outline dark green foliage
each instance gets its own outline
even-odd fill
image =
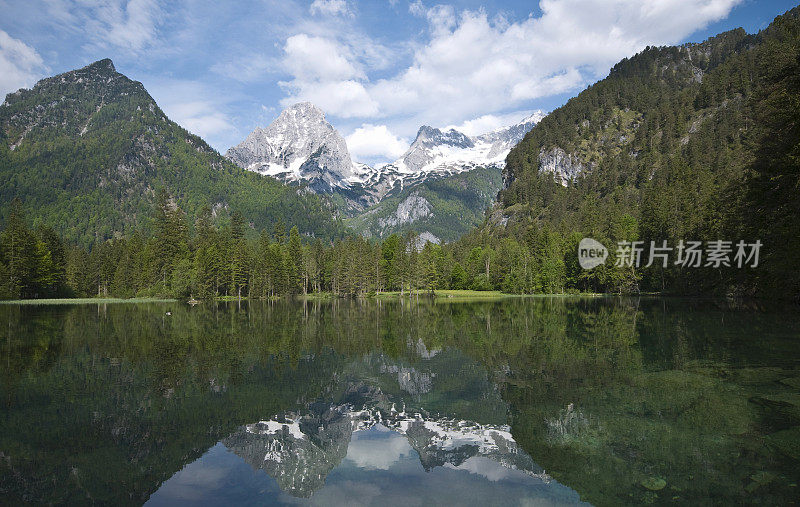
[[[800,257],[798,212],[800,87],[800,9],[794,8],[756,36],[737,29],[702,42],[678,47],[650,48],[615,65],[607,78],[593,85],[542,120],[508,156],[500,204],[479,233],[467,236],[461,249],[471,248],[477,238],[497,249],[504,240],[527,247],[530,257],[549,260],[535,269],[549,281],[540,285],[541,290],[629,291],[634,290],[760,294],[779,292],[782,297],[800,297],[800,276],[795,268]],[[681,240],[762,240],[764,261],[758,269],[683,269],[673,266],[631,270],[600,268],[587,273],[576,267],[576,242],[587,235],[613,248],[619,240],[677,244]],[[548,172],[540,170],[540,160],[558,149],[581,173],[563,185]],[[563,257],[563,274],[557,259]]]
[[[16,199],[12,202],[8,223],[0,235],[0,298],[25,298],[50,297],[68,295],[65,276],[66,259],[64,246],[57,235],[50,228],[41,228],[35,233],[28,228],[20,201]]]
[[[200,139],[168,119],[141,85],[116,72],[110,60],[102,60],[84,68],[40,81],[34,88],[10,94],[0,109],[0,217],[8,219],[12,199],[21,198],[36,225],[49,225],[69,241],[87,247],[95,243],[130,234],[141,227],[162,188],[186,211],[186,222],[192,224],[203,206],[212,204],[217,215],[227,216],[229,209],[237,209],[248,222],[259,228],[270,227],[280,219],[288,220],[304,234],[330,237],[341,232],[341,226],[332,217],[331,206],[316,196],[284,185],[277,181],[236,167]]]
[[[752,145],[755,155],[750,166],[751,172],[744,185],[744,194],[739,216],[743,218],[741,225],[746,234],[758,235],[768,247],[758,281],[761,285],[778,289],[781,293],[800,294],[800,276],[797,271],[800,258],[800,152],[800,41],[800,24],[795,17],[785,16],[776,20],[769,28],[769,38],[762,53],[763,58],[756,80],[759,86],[753,100]]]
[[[0,191],[7,202],[30,182],[61,181],[43,193],[24,191],[26,212],[34,214],[35,235],[24,222],[19,202],[7,207],[0,261],[0,297],[36,297],[73,292],[77,295],[170,295],[178,297],[269,297],[328,292],[340,296],[365,296],[384,291],[415,293],[447,288],[532,293],[660,291],[664,292],[762,294],[778,289],[782,297],[800,296],[800,210],[796,196],[800,183],[800,10],[794,9],[755,36],[736,29],[699,44],[649,49],[616,65],[609,75],[543,119],[508,156],[499,206],[489,212],[482,227],[445,246],[427,244],[416,234],[425,231],[447,240],[478,219],[498,175],[490,169],[480,169],[415,186],[350,222],[360,231],[383,242],[344,236],[319,200],[228,164],[203,143],[167,120],[141,87],[99,63],[75,73],[113,78],[106,87],[76,86],[53,78],[13,96],[0,112],[4,128],[0,145],[0,171],[6,171]],[[618,241],[666,242],[674,248],[680,240],[710,241],[719,239],[763,241],[763,259],[758,269],[653,267],[614,267]],[[577,246],[582,237],[591,237],[611,248],[606,264],[586,272],[577,263]],[[435,213],[411,222],[391,221],[399,204],[413,195],[426,199]],[[581,171],[566,183],[539,169],[540,159],[555,152]],[[21,126],[63,117],[63,122],[24,131]],[[65,249],[50,225],[78,247]],[[48,115],[32,106],[48,99]],[[78,150],[54,165],[66,148]],[[69,215],[49,212],[54,202]],[[138,112],[130,117],[114,116],[113,111]],[[141,158],[151,148],[160,156]],[[110,103],[100,91],[113,93]],[[87,215],[75,206],[86,204]],[[79,222],[89,216],[91,227]]]

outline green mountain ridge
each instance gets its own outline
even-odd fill
[[[169,120],[142,85],[117,72],[108,58],[82,68],[42,80],[29,90],[25,89],[9,94],[0,109],[0,216],[7,216],[9,203],[16,197],[20,198],[36,223],[53,227],[69,241],[85,245],[129,234],[146,223],[159,189],[164,188],[188,215],[191,223],[203,206],[212,206],[216,215],[227,216],[231,210],[239,210],[254,229],[269,227],[281,220],[297,225],[302,233],[322,237],[338,235],[342,231],[329,203],[298,188],[289,188],[273,179],[243,170],[228,161],[199,138]]]
[[[518,242],[533,256],[549,251],[558,286],[590,291],[651,290],[688,293],[775,294],[790,298],[800,295],[800,281],[795,268],[800,257],[797,203],[800,101],[800,7],[778,17],[767,29],[752,35],[739,28],[716,36],[704,42],[674,47],[651,47],[616,64],[608,75],[548,115],[509,153],[496,208],[480,230],[465,237],[456,250],[467,252],[476,245],[497,245],[506,240]],[[610,248],[613,262],[617,241],[667,242],[674,247],[681,241],[763,241],[759,269],[682,268],[673,264],[623,272],[608,265],[586,272],[577,267],[577,241],[583,237],[593,237]]]

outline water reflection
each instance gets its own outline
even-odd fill
[[[608,504],[690,501],[787,503],[796,498],[800,453],[800,326],[795,308],[771,305],[747,307],[720,302],[659,299],[591,299],[535,298],[475,303],[344,301],[313,303],[278,302],[188,306],[179,303],[38,307],[0,306],[2,415],[0,421],[0,494],[6,502],[73,503],[283,503],[402,498],[441,503],[446,498],[467,503],[538,500]]]

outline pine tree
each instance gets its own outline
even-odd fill
[[[7,275],[7,290],[14,297],[33,297],[33,278],[36,266],[35,250],[35,239],[25,224],[25,219],[21,201],[16,197],[12,202],[10,215],[5,229],[0,237],[0,254],[6,267]]]
[[[288,283],[289,289],[292,294],[297,294],[304,290],[303,283],[303,250],[299,232],[296,226],[290,230],[289,242],[287,246],[288,259],[289,263]]]
[[[232,214],[230,230],[230,266],[231,286],[237,298],[241,298],[244,290],[246,289],[250,276],[250,261],[248,247],[245,239],[244,230],[244,221],[241,214],[237,211]]]

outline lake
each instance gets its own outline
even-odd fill
[[[511,505],[714,503],[797,503],[800,477],[800,313],[794,305],[661,298],[587,298],[537,297],[451,302],[446,299],[283,301],[188,305],[180,302],[65,305],[0,305],[0,396],[0,503],[207,505],[319,504],[412,505],[472,504]]]

